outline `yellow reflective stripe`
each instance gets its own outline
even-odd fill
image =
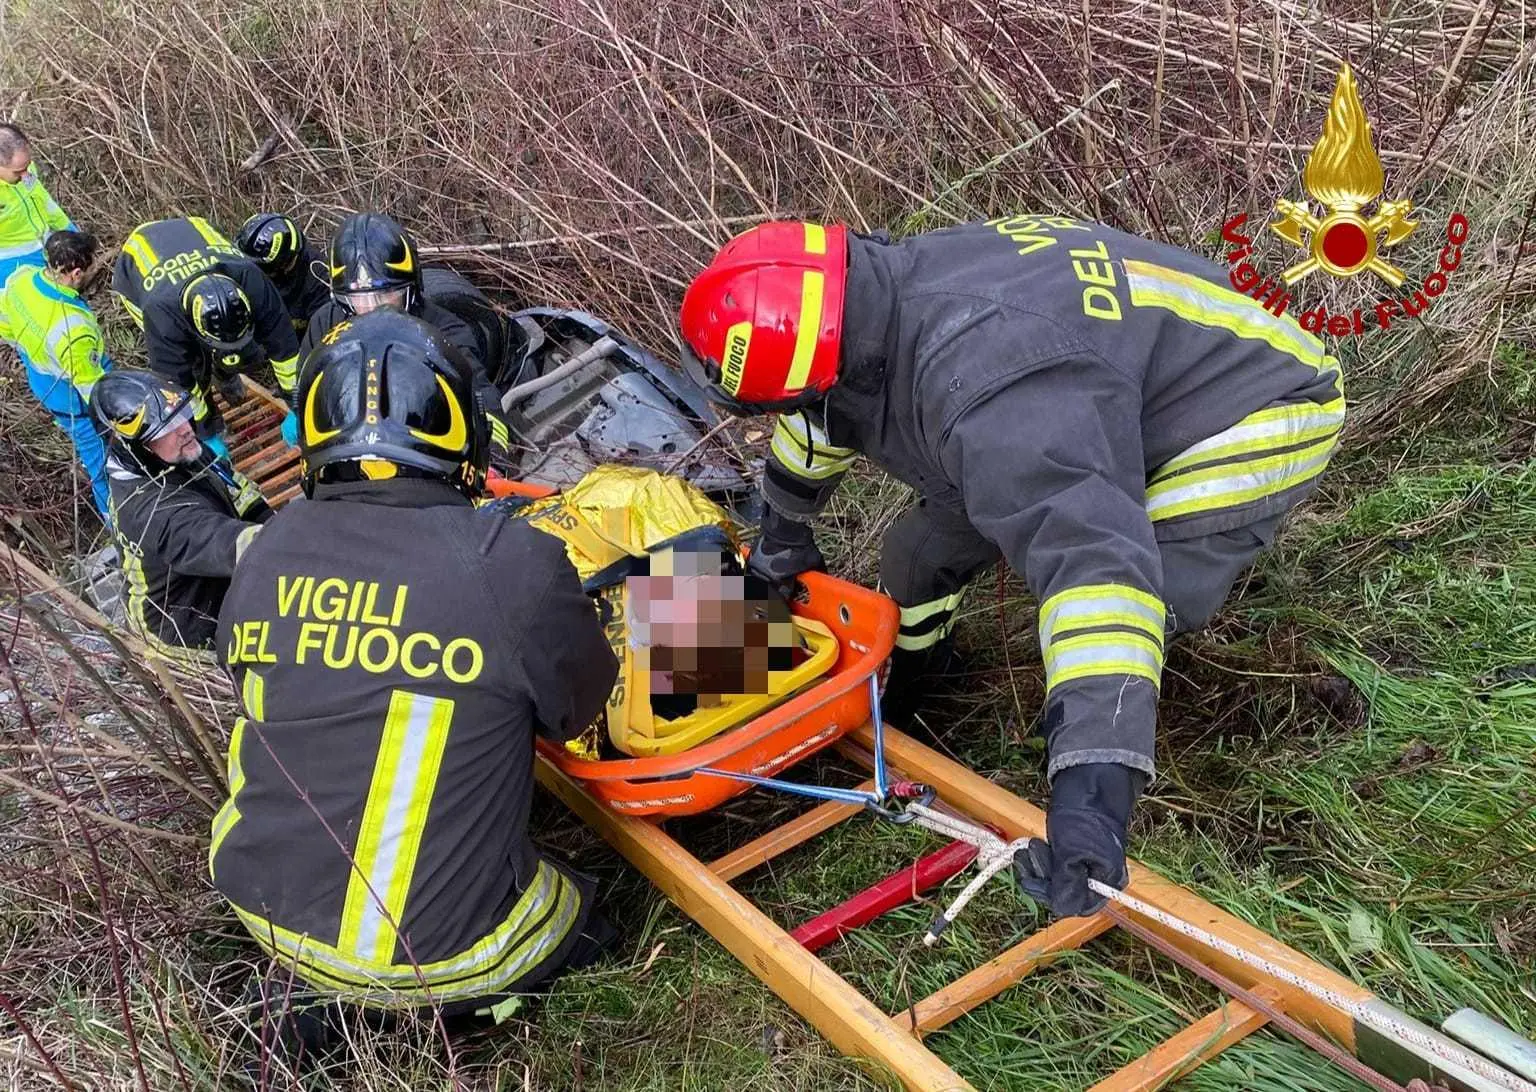
[[[857,453],[852,449],[826,443],[824,431],[808,420],[802,412],[778,416],[770,451],[780,464],[800,477],[810,480],[823,480],[847,471],[857,459]]]
[[[157,263],[157,255],[148,241],[145,237],[135,232],[122,245],[122,249],[133,261],[138,270],[141,277],[147,276]]]
[[[1165,623],[1160,619],[1154,619],[1144,615],[1110,610],[1094,611],[1086,603],[1067,606],[1053,618],[1050,637],[1042,637],[1042,647],[1052,640],[1060,640],[1063,634],[1103,627],[1121,627],[1138,630],[1161,642],[1165,631]]]
[[[935,645],[947,635],[946,627],[940,626],[931,631],[918,635],[898,634],[895,644],[897,648],[908,651],[920,651],[930,648]]]
[[[419,755],[415,755],[416,772],[411,782],[403,813],[395,818],[398,825],[397,847],[389,874],[385,900],[386,922],[380,934],[388,932],[387,947],[383,938],[375,949],[376,958],[387,961],[394,947],[393,922],[397,925],[402,920],[442,762],[455,705],[448,699],[425,699],[418,695],[417,702],[427,704],[426,722]]]
[[[492,445],[502,449],[507,449],[509,445],[509,433],[506,425],[501,420],[487,413],[485,417],[490,433],[490,441]]]
[[[949,596],[929,601],[909,607],[900,608],[900,627],[905,628],[915,627],[941,611],[955,611],[964,596],[964,589]]]
[[[142,560],[129,549],[125,540],[119,549],[128,595],[127,616],[132,630],[149,642],[155,639],[147,623],[145,612],[148,592],[147,581],[144,573]],[[109,508],[115,527],[118,522],[114,504]]]
[[[144,324],[143,313],[141,309],[124,296],[120,295],[117,297],[132,320],[142,329]]]
[[[211,247],[227,249],[231,248],[231,244],[202,217],[191,217],[187,220]]]
[[[345,898],[338,947],[370,964],[390,963],[442,756],[455,703],[399,690],[392,692],[353,857],[353,867]]]
[[[264,679],[255,670],[247,669],[242,682],[242,698],[247,714],[259,721],[264,720]],[[258,526],[250,530],[259,530]]]
[[[212,825],[208,860],[210,875],[214,875],[216,855],[222,843],[241,817],[236,798],[245,785],[245,778],[240,755],[247,718],[238,717],[232,729],[227,760],[227,774],[229,785],[229,796],[216,815]],[[255,673],[247,670],[247,686]]]
[[[1147,490],[1146,508],[1151,520],[1164,520],[1198,512],[1205,512],[1243,504],[1299,486],[1322,473],[1338,443],[1338,435],[1334,434],[1321,441],[1291,452],[1193,471],[1160,482]]]
[[[1069,588],[1046,599],[1039,609],[1039,634],[1042,651],[1048,651],[1056,634],[1063,629],[1076,630],[1092,626],[1117,625],[1139,630],[1153,637],[1161,648],[1167,609],[1159,597],[1128,585],[1106,583]]]
[[[805,247],[807,253],[823,255],[827,252],[826,232],[823,225],[811,223],[804,223]]]
[[[1160,639],[1155,640],[1144,634],[1118,631],[1107,633],[1094,633],[1058,639],[1051,644],[1044,657],[1048,693],[1057,685],[1086,677],[1135,675],[1160,685],[1163,658]]]
[[[291,392],[296,384],[298,368],[298,357],[296,356],[271,361],[274,374],[281,389],[286,392]]]
[[[782,431],[786,439],[800,451],[802,458],[813,450],[817,457],[854,457],[858,454],[855,449],[831,444],[823,428],[808,417],[804,410],[778,416],[776,431]]]
[[[806,388],[815,354],[823,316],[824,274],[818,271],[805,271],[802,276],[801,303],[793,355],[785,387],[787,393],[796,393]]]
[[[1342,397],[1321,405],[1309,402],[1284,405],[1257,411],[1231,427],[1190,447],[1156,469],[1149,481],[1156,483],[1183,469],[1206,462],[1293,447],[1298,444],[1325,438],[1337,434],[1345,419],[1345,403]]]
[[[335,992],[345,1001],[399,1006],[467,1000],[505,991],[556,950],[570,932],[581,907],[579,892],[567,877],[541,859],[534,879],[497,929],[464,952],[444,960],[423,964],[368,963],[314,938],[292,932],[238,906],[233,909],[266,953],[293,967],[297,975],[313,986]]]
[[[235,561],[238,566],[244,554],[261,529],[261,525],[253,525],[240,533],[235,544]]]
[[[1189,321],[1205,326],[1225,329],[1242,338],[1262,340],[1272,348],[1293,357],[1303,364],[1320,368],[1327,358],[1324,344],[1288,316],[1276,316],[1250,297],[1190,274],[1134,259],[1125,259],[1124,263],[1132,306],[1165,308]]]

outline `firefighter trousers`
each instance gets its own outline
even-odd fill
[[[897,520],[885,535],[880,562],[880,587],[901,607],[901,624],[897,641],[897,659],[922,670],[930,652],[948,640],[967,583],[1001,559],[998,548],[980,535],[962,514],[922,500]],[[1271,544],[1286,513],[1281,512],[1226,531],[1159,543],[1163,572],[1163,595],[1167,608],[1167,628],[1170,636],[1202,629],[1223,604],[1239,575]]]

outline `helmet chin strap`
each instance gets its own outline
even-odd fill
[[[387,460],[374,458],[359,459],[359,471],[366,479],[374,481],[392,479],[396,477],[399,469],[396,464]]]

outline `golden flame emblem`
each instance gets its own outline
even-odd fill
[[[1381,202],[1375,215],[1366,218],[1360,211],[1381,196],[1384,186],[1384,174],[1351,67],[1346,63],[1340,70],[1322,134],[1308,155],[1301,182],[1308,197],[1325,208],[1326,216],[1314,217],[1307,203],[1280,199],[1276,205],[1277,218],[1268,225],[1278,236],[1309,252],[1309,257],[1285,270],[1283,280],[1289,286],[1319,268],[1335,276],[1348,277],[1370,270],[1396,288],[1404,284],[1405,274],[1382,257],[1379,251],[1405,240],[1418,225],[1406,218],[1413,207],[1407,199]]]

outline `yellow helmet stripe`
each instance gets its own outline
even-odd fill
[[[805,237],[805,250],[811,254],[824,255],[827,251],[826,231],[823,225],[810,223],[804,223]]]
[[[319,428],[314,416],[316,397],[324,375],[323,371],[316,375],[311,385],[305,402],[304,423],[304,440],[311,445],[322,443],[339,433],[340,429],[327,431]]]
[[[415,429],[409,429],[412,435],[426,442],[455,451],[464,447],[468,434],[466,421],[458,400],[444,378],[437,374],[436,380],[448,402],[452,420],[447,431],[440,434],[434,434]]]
[[[118,432],[127,437],[131,438],[137,435],[141,429],[146,416],[146,407],[141,406],[135,416],[126,422],[114,422],[114,426]]]
[[[802,279],[801,306],[792,361],[785,385],[786,391],[792,394],[803,390],[807,384],[816,349],[823,313],[824,275],[816,271],[805,271]]]

